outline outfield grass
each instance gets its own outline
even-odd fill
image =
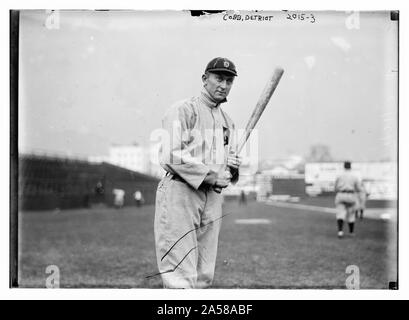
[[[229,202],[224,205],[224,213],[233,213],[223,219],[214,284],[216,288],[345,288],[346,268],[349,264],[359,266],[361,288],[388,288],[388,281],[396,281],[396,227],[391,221],[367,220],[357,223],[356,238],[337,239],[334,215],[318,212],[274,207],[259,203],[251,203],[240,208],[236,203]],[[57,265],[60,270],[60,287],[109,287],[132,288],[161,288],[160,277],[147,279],[146,276],[156,272],[153,229],[154,206],[146,206],[142,208],[126,208],[118,210],[107,208],[53,212],[22,212],[19,216],[19,284],[23,287],[44,287],[47,275],[44,271],[48,265]],[[256,225],[235,224],[235,219],[256,218],[270,219],[272,224]]]

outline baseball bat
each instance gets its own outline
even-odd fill
[[[244,132],[239,142],[237,150],[237,154],[240,154],[252,131],[255,127],[266,107],[271,97],[279,83],[284,72],[283,68],[277,67],[269,78],[267,83],[254,109],[252,114],[249,119]]]
[[[245,131],[242,136],[238,145],[237,152],[237,156],[241,152],[249,137],[252,131],[255,127],[266,107],[280,81],[284,71],[281,67],[277,67],[269,78],[267,83],[259,98],[259,99],[250,117],[246,126]],[[215,191],[219,193],[221,192],[221,188],[215,187]]]

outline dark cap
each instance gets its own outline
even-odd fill
[[[207,64],[205,72],[224,72],[237,76],[236,68],[233,62],[226,58],[218,57],[213,59]]]

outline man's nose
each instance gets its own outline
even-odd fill
[[[220,88],[221,86],[224,90],[227,86],[227,82],[228,81],[224,80],[220,82]]]

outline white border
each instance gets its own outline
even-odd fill
[[[86,1],[82,0],[68,1],[59,1],[57,6],[55,1],[5,1],[1,1],[0,31],[2,43],[1,60],[2,70],[8,70],[1,73],[2,107],[0,113],[0,149],[4,154],[1,158],[0,168],[1,186],[0,192],[1,198],[1,232],[0,247],[2,264],[0,264],[0,298],[5,299],[133,299],[150,300],[169,299],[173,300],[184,299],[202,300],[207,299],[258,299],[262,300],[281,299],[407,299],[409,286],[407,274],[408,267],[408,226],[407,207],[408,173],[407,164],[409,160],[406,138],[408,125],[402,119],[409,119],[408,108],[407,90],[401,90],[400,95],[400,193],[400,228],[399,239],[400,243],[399,262],[399,291],[378,290],[361,290],[357,291],[337,290],[264,290],[250,289],[230,290],[219,289],[201,290],[186,290],[136,289],[132,290],[82,289],[63,289],[57,290],[35,289],[8,289],[9,283],[9,269],[7,264],[9,253],[9,232],[8,203],[9,185],[8,180],[9,174],[9,121],[9,9],[42,9],[46,8],[61,9],[91,9],[96,8],[154,10],[165,9],[240,9],[279,10],[283,9],[328,10],[400,10],[400,88],[407,88],[407,62],[402,58],[408,56],[407,43],[408,34],[407,11],[400,1],[391,0],[387,1],[369,1],[345,0],[339,3],[324,1],[274,1],[274,6],[268,1],[257,1],[239,0],[221,4],[218,0],[194,1],[149,1],[139,2],[118,0],[114,1]]]

